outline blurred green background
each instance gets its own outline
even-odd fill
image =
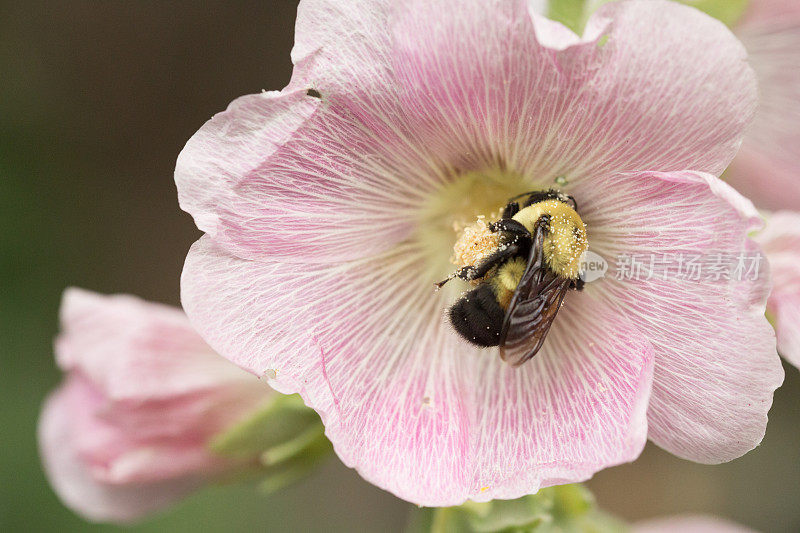
[[[201,124],[239,95],[283,87],[288,80],[296,1],[230,2],[181,2],[0,2],[0,358],[0,531],[111,531],[119,528],[88,525],[61,505],[44,479],[36,452],[35,423],[43,397],[60,381],[52,359],[52,339],[57,330],[57,313],[61,291],[70,284],[106,293],[127,292],[160,302],[178,304],[179,276],[187,248],[199,235],[189,216],[178,209],[172,174],[177,153]],[[590,484],[602,506],[629,520],[690,511],[722,515],[763,531],[800,532],[800,373],[788,366],[786,384],[778,391],[764,445],[736,462],[719,466],[702,466],[679,460],[650,445],[637,463],[601,472]],[[411,506],[374,487],[334,459],[315,475],[275,496],[261,497],[249,486],[210,488],[168,512],[131,529],[135,531],[247,531],[255,528],[278,531],[401,531]]]

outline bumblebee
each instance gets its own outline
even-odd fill
[[[577,211],[577,204],[572,197],[552,189],[525,193],[510,199],[499,220],[488,225],[489,232],[496,235],[496,247],[472,265],[463,266],[438,284],[439,288],[455,277],[477,285],[458,299],[450,309],[449,318],[456,331],[466,340],[481,347],[499,346],[501,358],[517,367],[534,357],[541,347],[568,290],[582,290],[583,282],[580,278],[580,258],[588,247],[586,228]]]

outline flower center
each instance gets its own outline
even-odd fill
[[[510,198],[531,188],[523,177],[515,173],[498,169],[463,173],[432,196],[421,212],[418,237],[428,259],[428,265],[431,269],[431,279],[440,279],[452,271],[452,264],[478,258],[494,241],[495,237],[489,237],[487,224],[497,218]]]
[[[534,241],[538,225],[543,225],[543,238],[540,245],[548,268],[558,276],[569,279],[578,279],[580,272],[581,257],[588,248],[588,243],[585,225],[576,211],[570,205],[559,199],[547,199],[524,206],[518,213],[513,214],[511,221],[528,232]],[[478,216],[477,220],[463,228],[460,232],[453,249],[452,263],[459,267],[475,266],[508,244],[509,236],[501,230],[492,231],[492,223],[488,222],[484,216]],[[523,249],[521,260],[527,259],[527,253]],[[491,220],[497,220],[498,216],[492,215]],[[540,194],[548,194],[547,190]]]
[[[532,186],[518,174],[498,169],[465,173],[441,189],[425,206],[418,236],[429,259],[428,264],[437,277],[442,277],[447,272],[452,272],[452,265],[462,268],[476,265],[506,245],[511,236],[507,231],[493,231],[489,226],[501,218],[512,200],[518,203],[517,211],[506,214],[533,239],[538,224],[544,224],[542,252],[547,265],[552,272],[563,278],[577,280],[580,272],[581,257],[588,248],[586,227],[578,213],[574,199],[566,194],[554,189],[531,190]],[[521,259],[527,260],[527,251]]]
[[[529,361],[539,350],[569,289],[581,290],[584,282],[579,279],[582,254],[588,249],[586,227],[576,210],[577,204],[574,198],[555,189],[529,191],[509,198],[499,215],[489,224],[483,216],[478,216],[477,221],[462,228],[456,240],[451,261],[460,267],[435,285],[442,288],[455,278],[470,282],[474,287],[463,293],[450,308],[448,313],[452,327],[467,342],[480,347],[498,347],[502,359],[516,366]]]

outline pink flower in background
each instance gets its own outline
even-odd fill
[[[273,392],[264,384],[214,353],[197,335],[180,309],[145,302],[130,296],[104,296],[72,288],[65,293],[61,312],[62,332],[56,343],[57,363],[67,375],[63,384],[46,401],[39,424],[40,446],[47,476],[61,499],[76,512],[94,521],[127,522],[164,507],[216,476],[228,471],[236,465],[211,454],[207,447],[210,439],[259,407]]]
[[[754,122],[747,134],[741,151],[725,176],[740,191],[752,199],[759,208],[800,210],[800,107],[800,3],[796,0],[751,0],[744,17],[734,29],[749,53],[749,60],[758,77],[760,94],[759,109]]]
[[[182,280],[182,300],[193,325],[216,350],[285,393],[297,392],[319,412],[339,456],[368,480],[414,503],[437,506],[522,496],[545,486],[585,480],[598,470],[637,458],[648,438],[680,457],[710,463],[730,460],[752,449],[762,440],[773,391],[783,380],[773,332],[764,316],[769,273],[746,279],[707,283],[679,278],[603,279],[568,293],[540,354],[516,369],[500,361],[496,349],[479,349],[458,337],[443,316],[458,294],[455,284],[436,294],[432,285],[450,272],[456,224],[495,212],[515,193],[555,187],[573,196],[587,228],[589,249],[605,258],[720,252],[749,255],[758,249],[746,236],[759,220],[751,204],[715,177],[733,159],[756,104],[755,80],[740,44],[722,24],[690,8],[663,1],[624,2],[603,7],[591,20],[583,38],[536,14],[524,0],[357,0],[308,0],[299,5],[292,81],[285,90],[241,97],[203,126],[182,151],[175,171],[181,205],[207,234],[189,252]]]
[[[753,530],[732,522],[715,517],[698,515],[689,515],[687,516],[680,516],[661,518],[635,524],[632,529],[633,533],[755,533]]]
[[[779,353],[795,366],[800,367],[800,213],[783,211],[768,215],[765,230],[757,234],[756,239],[763,248],[773,273],[773,288],[767,304],[767,310],[775,323]]]

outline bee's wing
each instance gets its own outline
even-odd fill
[[[547,268],[543,254],[543,245],[544,231],[543,226],[537,225],[526,269],[513,295],[505,316],[500,338],[500,355],[503,360],[515,366],[519,366],[533,357],[540,349],[570,285],[570,280],[556,275]]]

